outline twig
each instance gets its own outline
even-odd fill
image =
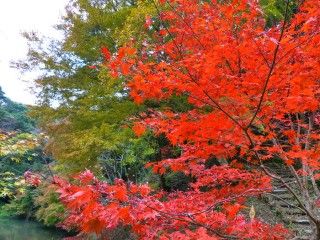
[[[280,43],[283,37],[284,33],[288,18],[289,0],[287,0],[286,6],[284,19],[280,34],[276,47],[274,51],[272,63],[271,63],[267,77],[263,87],[261,96],[256,110],[254,113],[254,114],[246,128],[247,130],[251,126],[255,119],[261,108],[264,97],[266,93],[268,84],[273,73],[274,69],[276,65],[276,61],[278,53],[280,47]]]

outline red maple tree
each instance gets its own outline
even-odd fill
[[[114,185],[108,185],[97,180],[88,172],[80,176],[80,184],[75,185],[60,181],[62,198],[71,212],[65,226],[78,225],[83,232],[101,232],[121,224],[130,225],[135,233],[142,239],[285,239],[288,233],[279,225],[272,227],[254,218],[248,220],[242,213],[246,197],[259,195],[272,190],[271,180],[279,180],[298,201],[298,207],[304,211],[314,226],[314,235],[317,240],[320,236],[320,218],[318,204],[320,194],[316,181],[320,175],[319,120],[320,34],[320,0],[305,0],[298,8],[298,12],[290,19],[287,13],[290,1],[287,2],[284,20],[276,26],[266,29],[263,14],[257,2],[253,0],[211,1],[183,0],[162,1],[154,6],[159,14],[148,20],[147,30],[152,32],[139,50],[130,45],[120,48],[118,54],[108,58],[106,64],[114,76],[122,75],[127,78],[131,96],[137,104],[149,99],[158,101],[181,95],[187,97],[192,109],[186,112],[151,110],[146,118],[135,126],[138,135],[143,134],[143,125],[157,133],[164,133],[172,144],[180,147],[183,151],[180,157],[149,164],[156,173],[163,173],[170,169],[190,175],[195,179],[187,192],[153,192],[146,186],[139,186],[119,181]],[[275,158],[279,159],[282,165],[295,179],[294,186],[267,164]],[[205,162],[213,156],[223,160],[220,166],[206,167]],[[155,21],[160,26],[156,32],[153,28]]]

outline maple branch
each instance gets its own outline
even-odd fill
[[[312,218],[311,215],[315,215],[311,206],[309,193],[307,187],[302,184],[299,177],[297,172],[296,171],[293,166],[289,165],[291,166],[287,166],[295,178],[298,185],[304,198],[304,201],[306,205],[303,209],[298,206],[294,206],[307,213],[307,214],[316,224],[316,217]],[[276,135],[273,141],[274,145],[276,145],[281,149],[282,153],[281,158],[287,159],[285,152],[278,139]],[[298,194],[293,194],[293,188],[289,189],[288,187],[290,182],[285,182],[282,178],[281,181],[286,184],[282,184],[290,191],[298,202],[300,202],[300,200],[297,195]],[[312,175],[308,171],[313,186],[316,194],[318,196],[319,191],[317,187],[314,179]],[[296,115],[298,127],[297,128],[297,134],[300,135],[301,131],[299,119],[298,115]],[[311,119],[309,116],[309,127],[308,132],[310,135],[311,131]],[[292,119],[290,115],[291,127],[291,129],[294,130],[294,124]],[[300,140],[298,135],[295,142],[300,145]],[[269,124],[269,128],[272,129],[270,125]]]
[[[235,75],[235,73],[228,59],[226,59],[226,64],[229,69],[231,72],[231,73]]]
[[[256,110],[248,125],[244,128],[237,120],[221,107],[219,103],[213,99],[207,91],[201,88],[203,92],[214,105],[217,108],[222,112],[237,125],[243,130],[249,141],[252,149],[256,146],[249,133],[248,134],[248,130],[256,118],[261,108],[264,97],[266,93],[268,84],[273,73],[275,67],[277,63],[277,58],[280,46],[280,43],[284,35],[285,28],[287,24],[288,16],[289,1],[287,1],[285,13],[285,16],[281,30],[277,45],[274,51],[272,63],[271,63],[267,77],[263,87],[261,96]],[[282,182],[285,187],[292,193],[299,203],[301,207],[311,219],[315,222],[317,222],[316,218],[313,215],[304,205],[294,190],[280,177],[269,172],[269,170],[264,166],[258,153],[255,149],[253,154],[255,154],[260,163],[260,166],[267,175]],[[171,38],[179,54],[181,59],[183,59],[183,54],[180,48],[173,37],[173,36],[166,26],[164,24],[164,28]],[[202,87],[199,84],[187,68],[186,69],[187,74],[193,83],[194,82],[198,87]],[[152,1],[157,11],[159,17],[161,22],[160,12],[157,6],[154,1]]]
[[[170,6],[173,11],[178,17],[182,19],[182,20],[189,29],[190,27],[190,29],[192,33],[192,34],[199,44],[203,49],[206,49],[204,45],[201,42],[198,36],[194,31],[194,30],[190,25],[188,22],[186,22],[185,18],[182,17],[170,3],[170,2],[166,0],[166,3]]]
[[[276,175],[271,174],[263,164],[261,166],[265,172],[265,173],[271,177],[276,179],[282,182],[283,186],[285,186],[289,191],[295,198],[298,202],[299,205],[304,212],[308,215],[310,219],[316,223],[317,222],[318,222],[317,218],[313,215],[313,212],[310,212],[303,203],[297,194],[281,177],[277,177]]]
[[[310,141],[311,141],[310,136],[313,126],[312,122],[315,114],[311,113],[311,116],[308,117],[308,128],[306,140],[305,146],[305,150],[307,150],[309,149]],[[320,197],[320,192],[318,188],[314,178],[313,173],[309,167],[310,166],[306,166],[306,169],[310,178],[312,186],[317,197]]]
[[[221,111],[237,125],[243,130],[244,130],[243,126],[233,117],[226,111],[222,108],[218,102],[217,102],[203,89],[202,88],[190,72],[188,68],[185,68],[187,74],[191,80],[193,82],[199,87],[200,87],[204,94],[214,103],[215,107],[219,109]],[[183,54],[168,28],[167,28],[164,23],[163,25],[166,31],[172,39],[173,43],[178,51],[180,58],[183,59]],[[151,0],[153,4],[156,9],[158,16],[161,22],[163,23],[160,16],[160,11],[154,0]]]
[[[312,119],[311,121],[312,116],[309,116],[308,119],[308,128],[306,137],[305,150],[309,150],[310,144],[311,139],[310,141],[310,135],[313,127],[312,124]]]
[[[258,50],[264,61],[269,68],[271,68],[271,66],[266,57],[262,51],[262,50],[253,37],[252,39],[256,46]]]
[[[168,34],[173,42],[173,43],[178,51],[180,57],[182,60],[182,56],[183,56],[179,46],[178,45],[173,36],[167,27],[164,23],[161,18],[161,14],[160,10],[154,0],[151,0],[151,1],[155,8],[160,22],[161,22],[165,30]]]
[[[315,214],[309,210],[310,209],[306,207],[300,199],[296,192],[289,186],[287,182],[286,182],[279,176],[273,174],[266,168],[262,162],[260,157],[257,151],[255,149],[254,152],[256,156],[260,163],[260,166],[266,174],[272,178],[276,179],[282,182],[283,186],[285,186],[289,191],[295,198],[298,201],[299,205],[300,206],[294,206],[304,211],[309,217],[310,219],[316,223],[318,222],[316,217],[312,214]],[[291,172],[293,172],[297,182],[303,193],[303,187],[297,174],[295,170],[291,165],[289,168],[289,169],[294,170]],[[246,135],[248,138],[252,146],[255,146],[255,144],[250,135],[249,135],[247,130],[245,130]],[[283,151],[282,147],[280,146],[282,150]]]
[[[299,145],[300,145],[300,140],[301,130],[301,126],[298,113],[296,113],[295,116],[296,116],[297,124],[297,131],[296,144]]]
[[[288,18],[289,2],[289,0],[287,0],[285,11],[284,19],[280,34],[278,41],[277,40],[277,45],[274,51],[273,58],[266,80],[263,87],[261,96],[256,110],[248,125],[244,128],[247,129],[251,126],[255,119],[261,108],[264,97],[266,93],[268,84],[273,73],[274,69],[276,65],[276,60],[280,46],[280,43],[284,35],[284,33]]]
[[[229,235],[225,235],[218,233],[220,232],[214,231],[213,232],[213,233],[220,237],[222,237],[228,239],[238,239],[238,237]],[[194,217],[189,215],[188,217],[191,219],[193,224],[196,224],[205,228],[210,231],[212,231],[211,228],[209,230],[206,226],[206,225],[196,222],[197,221],[193,218]]]
[[[271,188],[267,188],[263,189],[249,189],[243,192],[242,194],[227,198],[223,200],[221,200],[217,202],[205,209],[201,211],[196,212],[191,214],[190,213],[186,215],[193,215],[191,216],[197,215],[208,212],[212,210],[218,205],[221,204],[228,202],[230,202],[238,198],[245,197],[247,197],[249,192],[256,192],[258,194],[259,192],[264,193],[267,191],[271,191],[273,189]]]
[[[285,180],[279,176],[276,175],[271,173],[266,167],[263,163],[257,151],[253,149],[254,153],[258,160],[260,164],[260,166],[265,173],[272,178],[279,180],[289,191],[295,198],[298,202],[300,206],[313,222],[316,223],[318,222],[317,218],[312,214],[315,214],[308,209],[303,203],[295,191],[289,186],[287,182],[283,181]],[[251,137],[248,133],[246,129],[245,132],[251,143],[252,144],[254,144],[251,146],[255,146],[255,144]]]
[[[213,102],[218,109],[222,112],[237,125],[243,130],[244,130],[243,126],[232,116],[220,106],[220,104],[212,98],[209,94],[208,92],[203,89],[201,87],[201,89],[206,96]],[[199,88],[200,86],[195,80],[195,84],[196,83]]]
[[[235,236],[226,235],[222,234],[215,230],[214,230],[208,226],[195,221],[193,217],[193,216],[208,212],[213,210],[217,205],[232,201],[238,198],[248,196],[248,193],[254,192],[255,193],[264,192],[272,190],[271,188],[267,188],[263,189],[249,189],[244,192],[241,194],[224,199],[216,202],[212,205],[205,209],[204,210],[193,213],[188,213],[174,214],[162,211],[148,205],[145,205],[149,208],[157,212],[162,215],[167,216],[168,216],[173,219],[190,223],[199,226],[203,227],[210,231],[218,236],[228,239],[237,239],[237,237]],[[192,220],[191,222],[181,217],[187,217],[191,219]]]
[[[304,188],[297,173],[295,169],[290,165],[291,166],[288,166],[289,169],[293,175],[296,180],[301,191],[303,192]],[[272,139],[273,144],[279,147],[281,151],[282,156],[281,154],[280,158],[283,158],[284,160],[288,160],[287,155],[286,157],[285,152],[282,147],[278,140],[277,136],[275,136],[273,140]]]
[[[298,202],[301,208],[305,210],[304,211],[313,222],[316,223],[318,222],[317,218],[313,215],[314,213],[309,210],[311,209],[309,209],[305,206],[304,205],[300,198],[299,197],[293,189],[281,178],[281,180],[280,180],[284,185],[291,193],[295,198]]]
[[[310,199],[310,197],[308,189],[308,182],[306,176],[303,175],[302,178],[303,187],[302,191],[304,199],[306,200]],[[297,126],[297,131],[296,144],[300,146],[301,146],[300,140],[301,132],[301,121],[299,117],[299,113],[296,113],[295,116],[296,116]],[[306,164],[302,162],[304,161],[301,159],[302,168],[304,173],[307,172],[306,168]],[[308,201],[306,201],[306,205],[310,208],[310,205]]]
[[[298,206],[294,205],[290,203],[284,199],[274,194],[270,193],[265,193],[272,196],[280,200],[281,201],[282,201],[288,205],[289,206],[295,208],[297,208],[304,212],[304,210]]]
[[[221,107],[219,103],[212,98],[208,92],[203,89],[202,88],[194,78],[188,69],[186,68],[187,73],[191,80],[199,87],[200,87],[204,94],[214,103],[215,107],[219,109],[221,111],[237,125],[242,129],[243,129],[243,126],[233,117],[226,111]],[[206,49],[204,45],[203,45],[195,32],[188,22],[185,21],[185,20],[176,10],[168,1],[166,1],[167,3],[172,9],[175,14],[179,16],[186,25],[191,30],[194,37],[198,42],[203,49]],[[239,73],[241,76],[241,59],[239,51],[238,52],[238,61]],[[228,60],[227,61],[227,65],[232,72],[233,72],[233,70]],[[180,51],[180,53],[182,59],[182,54]]]
[[[197,222],[194,220],[188,220],[184,218],[178,217],[179,215],[176,215],[166,212],[159,210],[151,206],[147,205],[145,206],[155,211],[159,213],[159,214],[172,219],[184,222],[195,225],[201,227],[205,228],[206,229],[212,233],[216,235],[225,239],[238,239],[236,236],[226,235],[223,234],[211,228],[211,227],[201,223]],[[186,215],[181,215],[179,216],[184,216]],[[191,218],[188,216],[187,216],[187,217]]]
[[[283,186],[285,186],[288,190],[294,197],[298,202],[299,205],[308,216],[314,223],[317,223],[318,221],[316,217],[315,218],[314,213],[309,210],[303,203],[297,194],[282,178],[271,173],[267,169],[261,162],[261,165],[260,165],[265,172],[265,173],[271,177],[276,179],[282,182]]]
[[[303,41],[299,43],[295,46],[293,47],[281,56],[276,63],[277,64],[283,60],[288,54],[297,48],[303,45],[303,44],[307,44],[311,39],[317,35],[319,35],[320,33],[320,32],[315,33],[311,34],[308,38]]]

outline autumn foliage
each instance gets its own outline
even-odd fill
[[[162,192],[152,193],[150,188],[146,185],[137,185],[118,180],[112,185],[97,180],[89,170],[76,177],[77,184],[71,184],[60,179],[57,182],[62,201],[69,210],[68,217],[61,226],[67,229],[77,229],[84,233],[92,233],[103,234],[121,225],[129,225],[134,233],[142,239],[176,239],[217,239],[221,237],[236,236],[242,239],[248,238],[257,239],[282,239],[288,232],[280,225],[271,227],[255,219],[248,220],[242,215],[237,215],[242,208],[243,197],[256,194],[255,187],[244,192],[242,187],[238,188],[239,195],[235,191],[231,193],[232,189],[227,189],[202,192],[195,190],[183,193],[177,192],[169,194]],[[247,175],[248,181],[252,180],[248,187],[261,184],[250,178],[249,174],[239,172],[235,170],[233,180],[236,181]],[[224,174],[222,168],[215,171],[222,170],[220,174]],[[202,183],[208,186],[213,183]],[[224,184],[222,178],[220,184]],[[226,182],[231,180],[226,178]]]
[[[150,36],[138,50],[132,41],[112,57],[107,49],[102,50],[106,59],[105,66],[114,77],[125,77],[132,99],[138,104],[148,100],[162,101],[175,96],[186,96],[193,109],[186,112],[178,112],[171,109],[149,109],[147,114],[141,116],[142,120],[134,125],[134,130],[139,137],[147,128],[158,134],[165,134],[171,144],[181,148],[181,156],[147,164],[155,173],[162,174],[169,170],[183,172],[194,179],[187,192],[154,192],[146,185],[136,185],[119,180],[113,185],[99,181],[88,171],[77,177],[77,183],[72,184],[59,180],[61,198],[71,212],[64,225],[68,228],[76,227],[79,231],[102,233],[119,225],[130,225],[134,233],[142,239],[285,239],[289,233],[281,226],[270,226],[255,218],[248,218],[242,213],[246,211],[245,202],[247,197],[256,196],[272,190],[271,179],[279,179],[294,195],[300,194],[293,189],[268,166],[268,162],[277,156],[302,185],[306,176],[314,183],[319,177],[319,118],[320,34],[320,2],[316,0],[307,0],[297,7],[297,13],[290,18],[286,13],[284,20],[270,29],[266,29],[263,13],[256,0],[215,1],[171,0],[155,3],[158,15],[148,18],[145,27]],[[313,198],[301,191],[300,205],[315,224],[319,223],[316,203],[317,197]],[[225,160],[223,164],[209,167],[204,163],[212,157]]]

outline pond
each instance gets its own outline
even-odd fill
[[[35,222],[18,219],[1,217],[0,220],[0,240],[58,240],[62,239],[65,235],[57,230],[53,229],[49,229],[44,227],[40,224]]]

